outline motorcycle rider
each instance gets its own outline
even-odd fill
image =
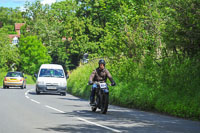
[[[95,93],[97,86],[97,84],[95,84],[92,83],[96,81],[98,82],[101,81],[107,82],[106,81],[108,77],[111,83],[111,86],[115,86],[116,84],[113,79],[110,73],[106,68],[105,70],[105,64],[106,64],[104,60],[102,59],[100,59],[99,62],[99,67],[94,70],[90,76],[89,81],[89,85],[91,85],[93,84],[93,85],[91,91],[90,100],[90,104],[91,106],[95,105],[94,101],[95,97]]]

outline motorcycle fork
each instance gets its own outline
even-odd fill
[[[99,103],[101,102],[100,95],[100,93],[99,95],[100,91],[99,87],[97,88],[96,89],[96,93],[95,91],[96,95],[95,97],[96,105],[99,109],[101,104]]]

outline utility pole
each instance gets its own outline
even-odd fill
[[[17,64],[13,63],[11,66],[12,71],[14,72],[14,66]]]

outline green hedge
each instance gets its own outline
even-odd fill
[[[68,83],[67,82],[68,89],[67,91],[71,93],[77,95],[75,96],[80,96],[85,98],[89,98],[90,92],[89,94],[90,90],[90,86],[88,85],[87,85],[89,78],[90,75],[94,69],[94,64],[91,64],[91,63],[80,67],[77,69],[73,71],[72,72],[69,76]]]
[[[3,82],[5,75],[6,77],[7,72],[0,72],[0,86],[3,86]]]
[[[131,59],[122,58],[117,61],[111,61],[107,60],[106,68],[110,71],[113,77],[117,84],[118,85],[114,87],[110,87],[110,103],[126,107],[135,108],[145,110],[156,111],[175,116],[192,119],[200,120],[200,69],[200,65],[196,59],[181,59],[177,57],[168,58],[161,61],[157,61],[157,64],[152,58],[147,58],[141,63],[137,63]],[[87,85],[91,73],[97,66],[97,61],[95,61],[80,67],[79,67],[71,73],[68,82],[68,92],[81,97],[89,99],[90,91],[91,86]]]

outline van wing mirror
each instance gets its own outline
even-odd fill
[[[33,75],[37,78],[38,77],[36,73]]]
[[[70,78],[69,77],[68,73],[66,76],[66,79]]]

